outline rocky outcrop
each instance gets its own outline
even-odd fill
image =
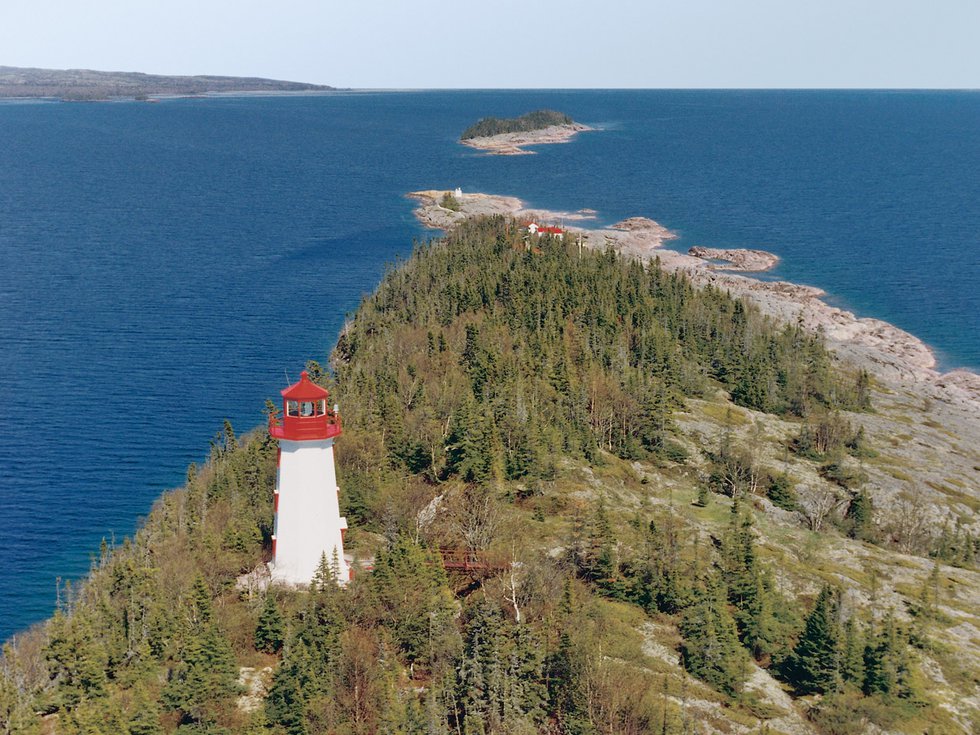
[[[760,272],[772,269],[779,261],[779,257],[772,253],[765,251],[753,249],[720,249],[695,246],[688,249],[688,255],[708,261],[722,261],[722,263],[708,263],[709,268],[715,270],[734,270],[750,272]]]

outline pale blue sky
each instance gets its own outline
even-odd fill
[[[458,0],[235,0],[0,0],[0,65],[139,71],[155,73],[252,75],[353,87],[411,88],[434,87],[825,87],[980,88],[980,0],[563,0]]]

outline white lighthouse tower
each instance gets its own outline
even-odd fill
[[[329,391],[311,382],[307,372],[302,371],[300,381],[281,391],[283,402],[283,414],[270,416],[269,435],[279,440],[278,467],[275,495],[275,520],[273,546],[272,579],[290,584],[310,584],[323,556],[335,567],[338,583],[344,584],[350,579],[350,570],[344,558],[343,544],[346,519],[340,516],[333,446],[334,439],[341,433],[341,422],[336,410],[328,405]]]

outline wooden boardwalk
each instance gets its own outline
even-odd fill
[[[509,563],[497,557],[481,552],[458,548],[439,548],[439,553],[442,559],[444,568],[448,571],[472,572],[481,573],[491,573],[505,569],[509,566]]]

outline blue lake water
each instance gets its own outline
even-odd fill
[[[387,262],[409,255],[413,238],[424,237],[403,194],[413,189],[454,187],[520,196],[533,206],[570,210],[594,208],[602,225],[633,215],[649,216],[681,233],[679,246],[760,247],[783,256],[776,276],[822,287],[842,306],[896,323],[934,346],[944,367],[980,367],[980,94],[971,92],[444,91],[403,93],[342,93],[328,96],[170,100],[155,104],[0,103],[0,640],[51,613],[57,580],[83,575],[102,537],[129,535],[161,491],[181,484],[188,463],[202,460],[210,439],[227,417],[240,431],[259,424],[264,401],[296,376],[307,358],[324,360],[345,317],[376,284]],[[481,115],[511,116],[544,106],[603,129],[528,157],[486,157],[456,144],[458,133]]]

